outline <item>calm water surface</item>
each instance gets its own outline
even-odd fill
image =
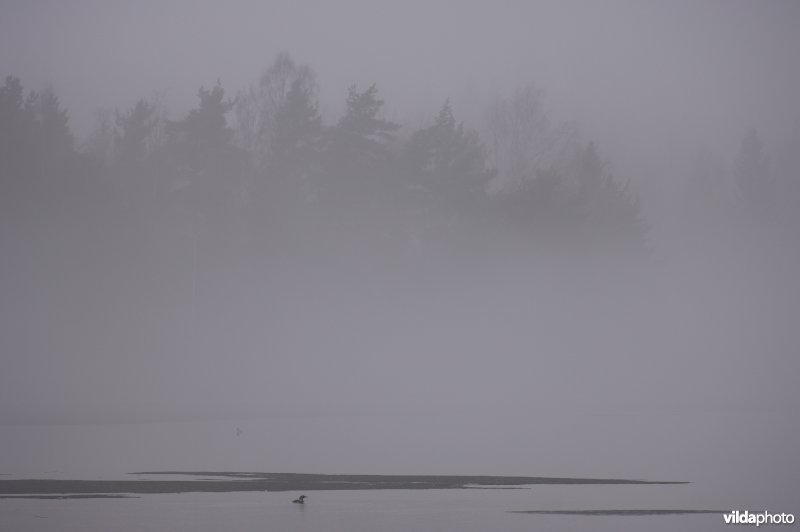
[[[139,498],[70,500],[0,499],[0,530],[42,532],[87,532],[103,530],[131,531],[324,531],[328,532],[419,531],[463,532],[494,531],[636,531],[707,531],[722,530],[724,526],[721,514],[648,516],[591,516],[514,514],[508,510],[633,509],[639,508],[696,508],[697,488],[681,486],[536,486],[523,490],[434,490],[338,491],[306,492],[309,501],[303,506],[292,504],[295,493],[202,493],[146,495]]]
[[[800,423],[795,413],[746,415],[697,411],[661,414],[546,416],[544,411],[524,415],[385,417],[344,417],[70,426],[0,426],[0,473],[10,478],[129,478],[132,471],[177,470],[389,474],[476,474],[632,478],[691,481],[683,485],[615,485],[597,486],[539,485],[523,490],[492,489],[486,490],[309,491],[305,507],[290,503],[300,493],[194,493],[142,496],[138,498],[72,500],[0,499],[0,532],[189,531],[323,531],[327,532],[406,531],[472,532],[485,531],[712,531],[726,529],[721,514],[626,516],[511,514],[510,510],[689,509],[770,511],[800,513],[797,495],[800,491]]]

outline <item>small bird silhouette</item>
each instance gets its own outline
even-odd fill
[[[305,495],[301,495],[299,498],[292,501],[294,503],[300,504],[304,504],[304,500],[306,497]]]

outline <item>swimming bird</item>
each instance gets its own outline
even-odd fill
[[[299,498],[292,501],[293,503],[304,504],[304,500],[306,497],[305,495],[301,495]]]

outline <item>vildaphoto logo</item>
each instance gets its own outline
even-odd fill
[[[778,513],[772,514],[766,511],[757,513],[746,511],[740,511],[736,510],[729,513],[723,514],[724,520],[726,524],[748,524],[757,526],[768,524],[793,524],[795,519],[793,514],[789,513]]]

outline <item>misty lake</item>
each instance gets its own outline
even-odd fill
[[[252,471],[371,474],[431,474],[536,475],[578,478],[621,478],[691,482],[687,484],[613,485],[533,485],[523,489],[327,490],[144,494],[128,498],[80,499],[0,498],[0,531],[118,531],[406,531],[411,530],[452,532],[553,530],[588,531],[711,531],[725,528],[721,512],[736,509],[796,512],[797,465],[780,460],[795,443],[791,415],[749,416],[750,429],[763,435],[756,446],[739,438],[743,417],[737,414],[718,415],[714,424],[702,411],[692,414],[563,416],[532,424],[520,415],[356,416],[224,420],[200,422],[46,426],[0,426],[0,479],[172,480],[163,476],[128,474],[137,471]],[[705,514],[632,515],[585,515],[512,513],[530,511],[589,511],[593,510],[720,510]],[[290,502],[302,493],[309,497],[304,507]],[[784,437],[776,438],[775,427],[786,427]]]
[[[0,1],[0,532],[273,531],[277,532],[712,531],[726,529],[724,515],[800,514],[800,2],[553,0],[489,2],[421,1]]]
[[[556,510],[612,508],[684,508],[698,492],[697,487],[671,486],[535,486],[527,489],[407,490],[333,491],[307,492],[308,502],[302,506],[290,503],[295,494],[284,492],[247,492],[144,495],[138,498],[57,500],[11,499],[0,500],[0,530],[79,532],[99,530],[138,531],[323,531],[334,532],[411,531],[474,532],[491,530],[516,531],[544,530],[603,531],[639,530],[658,531],[676,530],[701,531],[721,530],[724,526],[721,514],[618,516],[549,515],[510,513],[516,510],[547,509]]]

